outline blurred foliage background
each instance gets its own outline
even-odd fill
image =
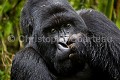
[[[25,0],[0,0],[0,80],[10,80],[10,73],[11,63],[15,53],[22,48],[23,48],[23,45],[21,39],[19,38],[22,33],[20,29],[19,20],[20,22],[20,13],[23,6],[25,2]],[[94,9],[103,13],[118,26],[119,29],[120,27],[120,0],[69,0],[69,1],[76,10],[83,9],[88,8],[86,9],[90,8]]]

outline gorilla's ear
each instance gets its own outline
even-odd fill
[[[29,8],[25,7],[24,7],[22,11],[20,19],[20,23],[24,36],[28,36],[28,37],[32,35],[34,23],[33,21],[34,21],[32,16],[31,15],[29,11]]]

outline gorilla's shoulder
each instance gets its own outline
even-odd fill
[[[30,47],[27,47],[23,49],[16,53],[16,57],[15,55],[14,60],[18,60],[18,61],[24,58],[25,55],[26,57],[25,56],[26,60],[28,58],[31,56],[33,56],[37,54],[37,53],[34,48]]]
[[[102,13],[96,10],[92,9],[80,9],[82,10],[78,10],[77,12],[82,18],[86,24],[90,32],[94,32],[93,33],[105,36],[110,36],[114,34],[118,36],[120,35],[120,31],[116,25]]]

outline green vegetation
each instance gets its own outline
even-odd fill
[[[19,22],[20,20],[20,13],[23,6],[25,2],[25,0],[0,0],[0,80],[10,80],[10,69],[12,60],[14,55],[17,51],[23,47],[22,41],[19,38],[22,33],[21,34]],[[76,10],[83,9],[88,8],[86,9],[91,8],[97,10],[103,13],[111,20],[120,28],[120,0],[69,0],[72,5]]]

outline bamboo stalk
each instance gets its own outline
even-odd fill
[[[117,18],[116,23],[117,26],[120,30],[120,7],[119,3],[120,5],[120,0],[117,0],[116,7],[116,18],[117,16],[116,20]]]
[[[112,18],[112,14],[114,2],[114,0],[108,0],[107,6],[106,9],[106,15],[110,20]]]

